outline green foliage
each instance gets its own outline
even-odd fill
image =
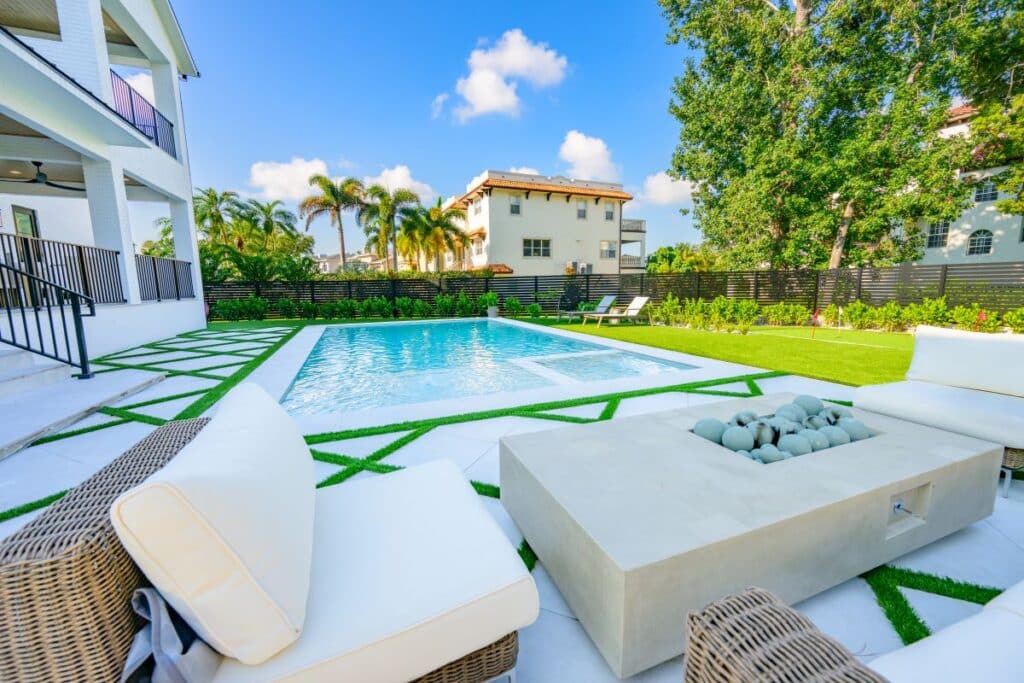
[[[883,306],[876,308],[874,316],[874,323],[877,327],[890,332],[903,330],[906,326],[901,306],[895,301],[888,301]]]
[[[1015,333],[1024,333],[1024,307],[1005,312],[1002,316],[1002,320],[1003,324]]]
[[[733,304],[732,317],[734,325],[741,333],[746,334],[755,323],[760,315],[760,307],[756,301],[749,299],[735,300]]]
[[[527,314],[530,318],[539,318],[542,313],[542,309],[540,304],[536,303],[532,303],[527,305],[525,309]]]
[[[444,317],[450,317],[454,315],[456,311],[456,301],[454,295],[444,294],[439,294],[435,296],[434,305],[437,315]]]
[[[707,304],[703,299],[695,298],[687,298],[683,304],[682,317],[682,322],[691,327],[697,329],[707,329],[709,313],[707,309]]]
[[[155,220],[155,225],[159,231],[159,236],[157,240],[148,240],[142,243],[139,253],[160,258],[174,258],[175,254],[173,231],[173,226],[169,217],[161,217]]]
[[[467,317],[479,315],[480,311],[478,300],[468,295],[465,290],[461,290],[458,295],[455,302],[456,315],[460,317]]]
[[[299,316],[304,319],[313,320],[317,318],[322,312],[316,303],[308,302],[301,302],[298,307],[299,311]]]
[[[397,314],[400,318],[406,318],[414,316],[414,301],[411,297],[402,297],[397,297],[394,302],[394,307]]]
[[[687,299],[682,305],[674,294],[668,293],[660,304],[652,309],[652,315],[655,320],[666,325],[684,324],[695,329],[706,329],[724,331],[739,331],[745,334],[756,322],[760,314],[760,306],[753,300],[734,299],[720,296],[709,302],[699,299]]]
[[[674,246],[661,246],[648,256],[646,266],[647,273],[673,273],[711,271],[716,269],[719,264],[719,255],[706,244],[695,246],[685,243],[679,243]]]
[[[866,329],[874,326],[875,322],[875,312],[873,308],[861,301],[857,300],[844,307],[843,314],[846,324],[855,329]]]
[[[959,305],[950,311],[950,318],[955,327],[963,330],[985,332],[996,332],[1001,328],[998,313],[983,308],[976,303],[969,306]]]
[[[909,304],[903,308],[903,319],[906,325],[913,326],[921,325],[942,326],[949,324],[949,311],[945,297],[926,298],[920,303]]]
[[[840,321],[840,315],[839,306],[834,303],[829,303],[821,312],[821,318],[827,326],[837,326]]]
[[[392,313],[392,304],[390,300],[383,296],[373,296],[357,302],[357,309],[360,317],[382,317],[391,317]]]
[[[682,308],[679,298],[669,291],[661,303],[653,307],[651,315],[656,322],[660,322],[667,325],[674,325],[681,321],[682,317]]]
[[[498,306],[499,302],[498,294],[495,292],[487,292],[479,296],[478,301],[479,310],[484,311],[491,306]]]
[[[282,318],[291,319],[296,317],[298,308],[295,302],[289,298],[280,298],[276,304],[276,309],[278,313]]]
[[[432,305],[426,301],[417,299],[413,301],[413,316],[422,318],[431,316],[434,312]]]
[[[733,300],[723,296],[718,296],[708,304],[708,322],[712,330],[726,331],[731,330],[733,326]]]
[[[352,299],[340,299],[334,302],[334,312],[332,317],[343,319],[356,317],[359,309],[358,303]]]
[[[972,160],[976,168],[988,168],[1006,165],[1006,169],[991,178],[1000,192],[1007,196],[996,201],[995,208],[1001,212],[1013,215],[1024,215],[1024,93],[1018,93],[1006,101],[994,99],[984,104],[977,115],[971,122],[971,134],[976,143]]]
[[[243,299],[226,299],[217,301],[213,306],[211,312],[212,317],[231,321],[250,320],[264,320],[269,309],[269,303],[261,297],[251,296]]]
[[[523,307],[518,298],[513,296],[510,296],[505,299],[503,304],[506,314],[512,317],[520,317],[523,313]]]
[[[762,314],[768,324],[773,325],[803,325],[807,324],[811,316],[811,312],[805,305],[781,302],[774,304],[762,307]]]

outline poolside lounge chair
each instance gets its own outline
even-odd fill
[[[242,385],[223,400],[214,418],[172,422],[164,425],[0,544],[0,681],[117,681],[138,624],[129,602],[134,589],[151,582],[198,633],[224,656],[213,683],[240,681],[459,681],[478,683],[514,673],[518,650],[517,630],[533,622],[538,612],[537,588],[520,558],[454,463],[440,461],[338,486],[315,489],[313,463],[301,434],[279,405],[254,385]]]
[[[629,320],[635,324],[641,311],[649,301],[649,297],[635,297],[624,311],[600,313],[596,312],[583,314],[583,325],[588,319],[597,320],[598,328],[603,320]]]
[[[574,317],[580,317],[587,313],[596,313],[600,314],[607,313],[614,304],[617,296],[609,295],[602,298],[593,311],[569,310],[558,310],[556,320],[561,320],[563,316],[571,322]]]

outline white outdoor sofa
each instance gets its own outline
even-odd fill
[[[1003,469],[1005,476],[1003,495],[1007,495],[1014,470],[1024,467],[1024,335],[978,333],[923,326],[916,329],[913,359],[904,381],[860,387],[854,392],[853,401],[858,408],[994,442],[1005,447]]]

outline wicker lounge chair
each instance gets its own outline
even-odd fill
[[[635,297],[624,311],[601,313],[596,312],[583,314],[583,325],[588,319],[596,320],[599,328],[603,320],[629,320],[635,324],[639,317],[639,315],[650,299],[647,297]]]
[[[0,541],[0,647],[0,680],[6,683],[50,681],[117,681],[134,635],[140,625],[129,604],[134,589],[148,583],[120,543],[110,521],[110,506],[118,496],[140,483],[178,454],[209,422],[208,418],[168,423],[138,443],[7,539]],[[481,683],[514,670],[518,654],[518,635],[513,631],[490,644],[418,678],[421,683]]]
[[[564,317],[571,321],[576,317],[580,317],[587,313],[607,313],[614,304],[616,297],[612,295],[608,295],[603,297],[599,303],[595,307],[593,311],[569,310],[558,310],[556,320],[560,320]]]

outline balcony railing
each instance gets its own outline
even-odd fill
[[[177,158],[173,126],[154,106],[133,88],[117,72],[111,71],[114,110],[159,147],[173,157]]]
[[[123,303],[124,297],[120,273],[119,252],[109,249],[34,238],[7,233],[0,233],[0,263],[22,271],[88,297],[96,303]]]
[[[646,232],[646,221],[643,219],[623,219],[621,225],[621,232]]]
[[[146,301],[159,301],[171,299],[195,298],[190,262],[173,259],[154,257],[146,255],[136,254],[135,259],[139,279],[141,300]]]
[[[622,254],[620,257],[620,266],[625,267],[631,267],[636,268],[643,267],[643,257],[639,256]]]

